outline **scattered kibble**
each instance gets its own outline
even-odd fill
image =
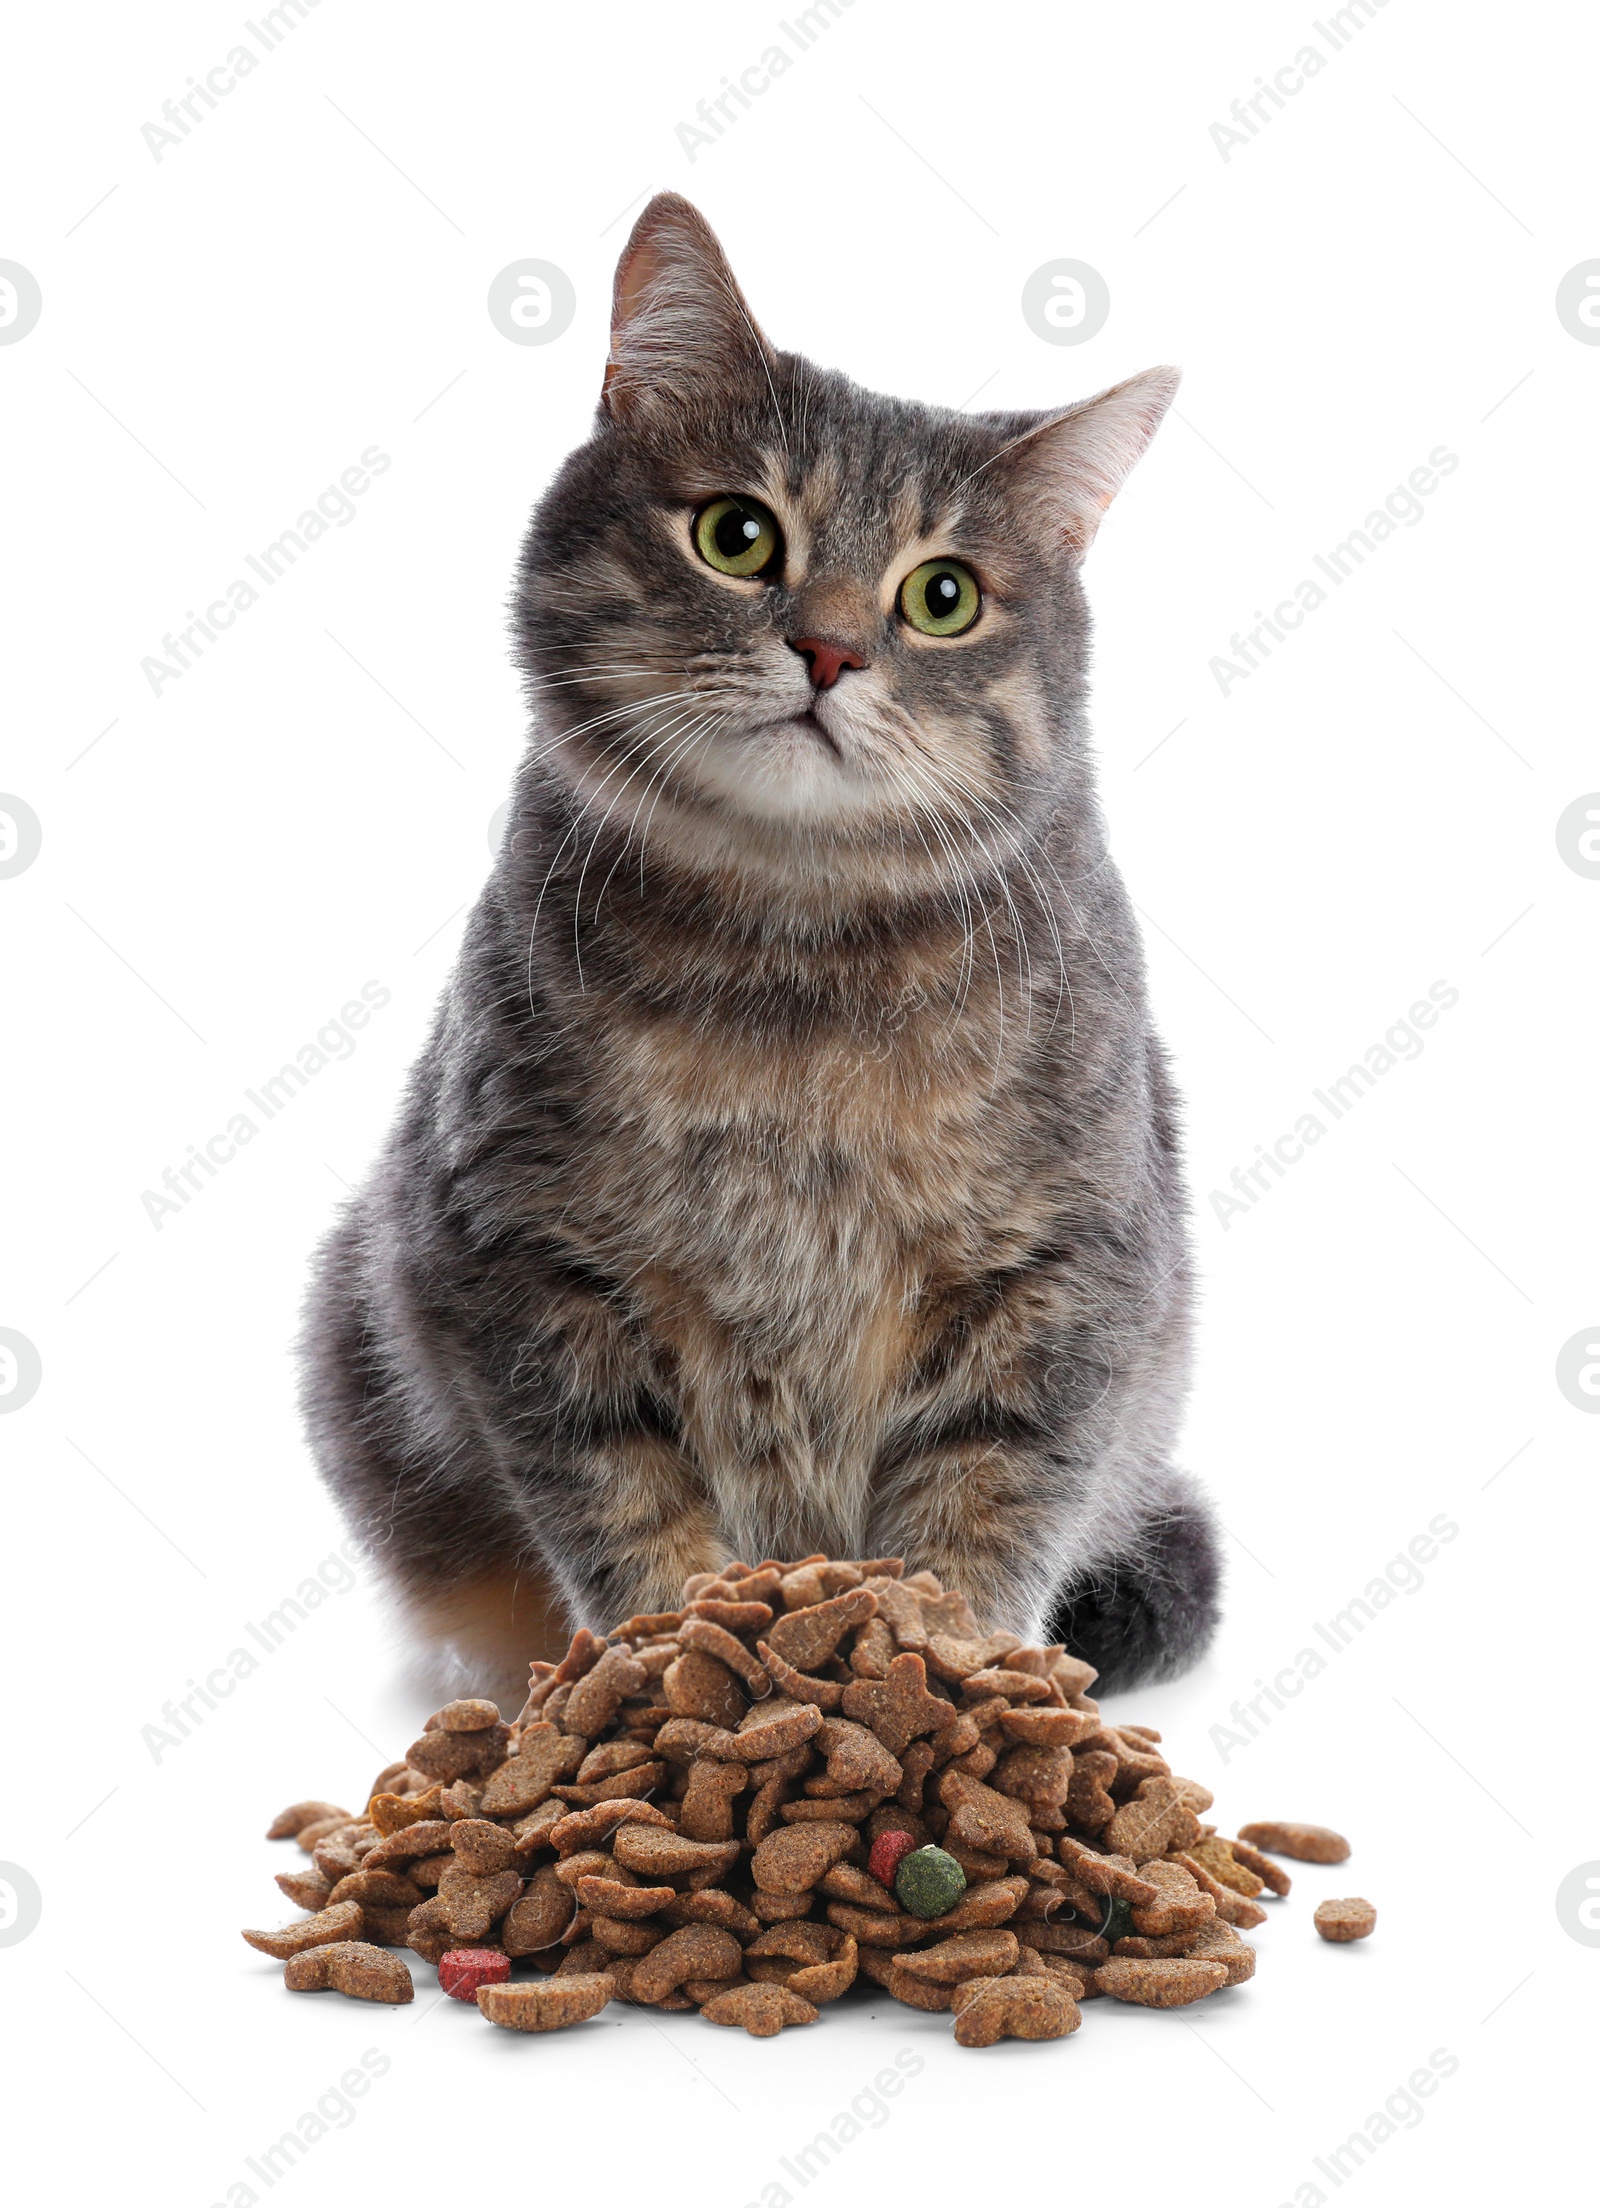
[[[1317,1905],[1313,1919],[1316,1931],[1324,1940],[1335,1943],[1345,1943],[1368,1937],[1376,1926],[1376,1910],[1369,1901],[1359,1897],[1325,1900]]]

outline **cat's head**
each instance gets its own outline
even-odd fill
[[[523,556],[515,615],[544,761],[607,827],[722,867],[733,860],[839,880],[873,866],[926,880],[997,857],[1081,779],[1088,623],[1077,572],[1105,507],[1149,441],[1176,389],[1177,371],[1157,367],[1063,412],[962,414],[870,393],[767,342],[754,321],[714,236],[692,205],[664,193],[640,217],[619,264],[605,388],[594,436],[569,459],[536,516]]]

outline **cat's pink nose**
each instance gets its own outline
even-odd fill
[[[862,669],[867,663],[863,656],[849,647],[832,639],[811,637],[788,639],[790,646],[806,660],[811,683],[817,689],[831,688],[844,668]]]

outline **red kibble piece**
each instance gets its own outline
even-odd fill
[[[871,1876],[892,1892],[897,1871],[904,1856],[916,1847],[917,1842],[911,1833],[899,1829],[882,1832],[873,1843],[869,1855],[867,1868]]]
[[[510,1979],[511,1961],[506,1954],[490,1949],[462,1948],[448,1951],[440,1957],[437,1967],[440,1986],[445,1993],[463,2002],[474,2002],[480,1987],[502,1983]]]

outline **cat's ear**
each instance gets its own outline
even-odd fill
[[[1002,455],[1002,467],[1019,495],[1031,504],[1042,527],[1078,560],[1088,551],[1104,511],[1152,439],[1179,386],[1180,371],[1168,365],[1149,369],[1045,421],[1016,440]]]
[[[602,398],[603,410],[620,421],[657,402],[682,408],[708,385],[766,385],[774,353],[755,323],[717,239],[697,209],[679,195],[669,192],[656,195],[640,215],[620,260],[615,279],[610,348]]]

